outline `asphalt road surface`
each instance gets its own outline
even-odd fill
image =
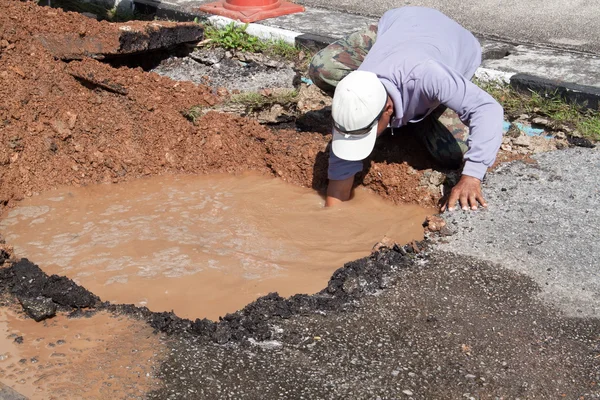
[[[438,9],[459,22],[468,29],[478,34],[490,37],[505,39],[511,42],[540,44],[600,54],[600,1],[582,0],[423,0],[402,1],[382,0],[369,1],[358,0],[297,0],[296,2],[306,6],[323,8],[369,16],[379,17],[388,9],[404,6],[424,6]]]

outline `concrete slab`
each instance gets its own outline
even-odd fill
[[[505,48],[511,54],[497,59],[486,59],[481,66],[491,69],[516,73],[521,73],[564,82],[568,82],[595,87],[600,87],[600,57],[588,54],[571,52],[558,51],[554,49],[522,45]]]

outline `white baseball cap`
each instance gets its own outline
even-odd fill
[[[377,135],[378,122],[386,105],[388,96],[385,88],[375,73],[364,71],[353,71],[340,81],[335,90],[332,105],[332,117],[334,121],[332,147],[333,153],[339,158],[350,161],[361,160],[369,156],[373,149]]]

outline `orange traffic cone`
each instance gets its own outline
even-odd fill
[[[245,23],[251,22],[304,11],[304,7],[290,2],[278,0],[222,0],[217,2],[205,4],[199,7],[200,10],[207,13],[219,15],[238,20]]]

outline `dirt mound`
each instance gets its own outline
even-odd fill
[[[61,185],[80,185],[99,182],[117,182],[146,175],[166,173],[195,173],[256,171],[277,176],[295,184],[322,189],[326,181],[327,151],[328,136],[315,133],[299,133],[293,130],[272,131],[251,120],[230,115],[208,112],[194,125],[181,114],[195,106],[211,107],[223,100],[207,87],[173,80],[139,69],[115,68],[91,58],[67,63],[56,58],[43,46],[40,38],[47,34],[75,32],[89,37],[105,35],[114,26],[106,22],[98,22],[79,15],[24,2],[1,0],[3,12],[0,19],[0,112],[0,203],[3,207],[30,194]],[[378,170],[366,173],[365,184],[395,202],[420,202],[430,206],[434,200],[426,188],[419,188],[419,177],[405,165],[377,162]],[[380,176],[394,176],[396,180],[381,187]],[[136,22],[139,26],[152,23]]]

